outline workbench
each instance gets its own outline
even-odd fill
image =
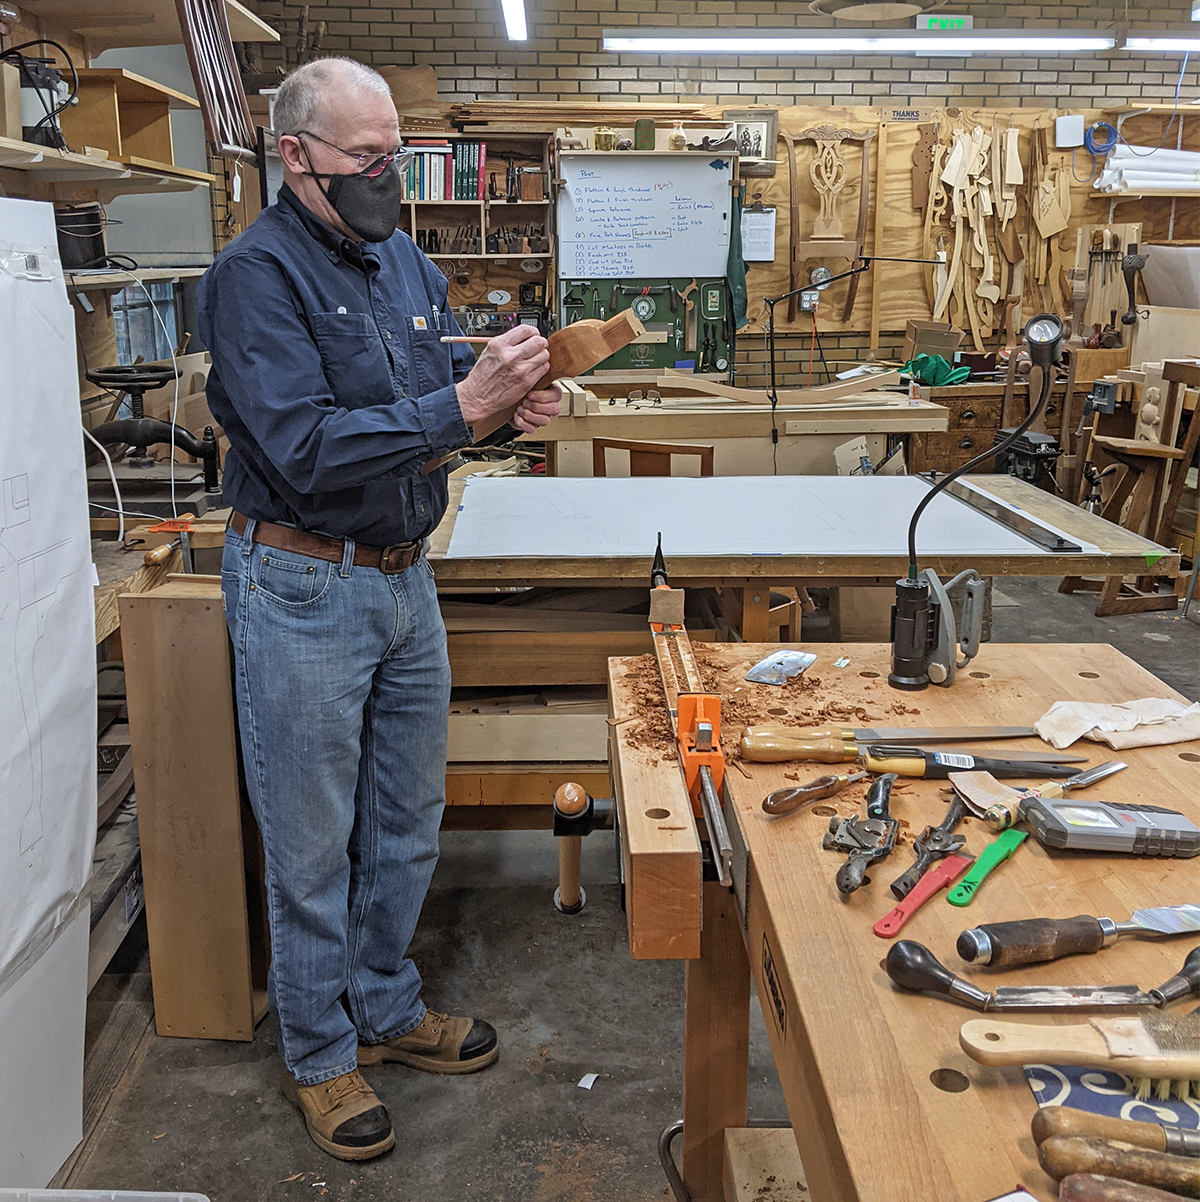
[[[819,660],[784,689],[748,684],[743,673],[773,645],[695,647],[705,686],[722,695],[722,745],[728,760],[723,802],[735,852],[732,890],[701,881],[701,845],[671,744],[653,656],[610,660],[611,761],[619,813],[629,934],[633,957],[684,959],[683,1175],[693,1202],[720,1200],[728,1129],[746,1128],[749,980],[759,995],[811,1202],[982,1202],[1023,1184],[1042,1202],[1057,1192],[1037,1163],[1028,1125],[1037,1105],[1020,1068],[985,1068],[959,1050],[958,1028],[979,1013],[939,997],[899,991],[881,967],[890,944],[870,929],[896,903],[887,885],[912,864],[912,840],[944,815],[943,782],[912,780],[893,792],[891,814],[901,821],[902,843],[859,890],[843,901],[832,881],[845,856],[821,848],[830,817],[863,811],[862,784],[788,817],[769,818],[760,807],[768,792],[836,770],[817,764],[745,764],[733,758],[746,722],[930,725],[971,723],[1032,725],[1055,700],[1117,701],[1179,695],[1109,645],[987,645],[951,688],[903,694],[887,687],[888,646],[812,645]],[[953,952],[958,932],[979,923],[1086,913],[1123,921],[1135,908],[1195,901],[1197,862],[1049,851],[1031,838],[986,880],[969,909],[950,907],[939,893],[914,915],[899,936],[923,942],[954,972],[989,990],[999,984],[1138,983],[1145,990],[1174,975],[1194,940],[1125,941],[1099,954],[1002,972],[965,966]],[[1190,743],[1114,753],[1100,743],[1075,745],[1093,764],[1120,757],[1131,765],[1084,796],[1166,806],[1200,821],[1200,744]],[[964,824],[967,851],[978,855],[994,834],[976,819]],[[1017,1022],[1085,1022],[1079,1011],[1013,1016]],[[1005,742],[1006,750],[1043,743],[1021,740]]]
[[[920,555],[922,567],[933,567],[944,579],[969,566],[984,576],[1034,576],[1145,574],[1149,561],[1158,576],[1178,576],[1179,554],[1122,529],[1012,476],[972,476],[970,486],[1002,504],[1017,506],[1036,521],[1042,521],[1097,550],[1081,554],[1045,550],[1031,543],[1021,554]],[[440,589],[554,586],[578,588],[646,587],[654,542],[649,541],[644,555],[602,557],[580,553],[464,558],[447,555],[463,499],[464,479],[451,478],[448,511],[431,538],[429,557]],[[760,593],[769,584],[848,585],[889,585],[906,572],[907,554],[902,544],[890,552],[861,553],[851,546],[835,554],[824,553],[770,555],[747,552],[673,557],[670,546],[665,546],[673,583],[683,586],[729,587]],[[752,621],[742,627],[743,637],[753,640],[766,624]],[[873,481],[855,477],[842,482],[853,487],[869,486]],[[700,510],[693,516],[700,527],[707,516]],[[805,525],[805,514],[796,513],[797,527]],[[649,515],[647,529],[654,530],[654,515]],[[696,482],[679,479],[676,484],[687,486]],[[765,620],[765,599],[760,606]]]
[[[529,439],[546,443],[547,474],[565,476],[592,476],[592,438],[652,441],[713,446],[715,475],[835,474],[834,449],[857,435],[865,435],[867,450],[875,464],[887,454],[890,440],[918,433],[943,433],[948,429],[949,410],[935,403],[909,400],[901,394],[879,391],[867,392],[825,405],[778,405],[773,417],[769,406],[701,397],[664,396],[662,403],[628,401],[629,386],[605,389],[605,381],[587,379],[584,397],[565,393],[565,411]],[[608,474],[628,475],[626,465],[613,464]],[[773,423],[779,434],[777,446],[772,444]]]

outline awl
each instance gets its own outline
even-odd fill
[[[1200,905],[1182,905],[1136,910],[1127,922],[1116,922],[1110,918],[1081,915],[1064,919],[1039,918],[983,925],[960,933],[956,947],[963,961],[999,967],[1046,962],[1076,954],[1090,954],[1109,946],[1121,937],[1160,938],[1200,931]]]
[[[741,749],[742,758],[758,762],[784,762],[798,759],[828,763],[851,762],[860,754],[858,744],[901,742],[905,744],[1036,737],[1036,732],[1028,727],[959,726],[916,728],[848,728],[833,726],[807,728],[765,725],[748,727],[742,736]]]

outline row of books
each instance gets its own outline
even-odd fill
[[[403,181],[403,200],[482,201],[486,194],[487,143],[479,141],[454,141],[434,139],[410,138],[405,142],[414,152],[414,158]]]

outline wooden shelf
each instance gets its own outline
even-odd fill
[[[409,199],[402,202],[403,203],[418,206],[463,206],[478,207],[484,203],[484,202],[477,199],[473,200],[421,200]]]
[[[1200,199],[1200,189],[1184,192],[1153,192],[1149,193],[1133,192],[1120,192],[1106,193],[1097,191],[1092,193],[1092,199],[1107,200],[1114,203],[1160,199],[1169,200],[1186,198],[1191,199]]]
[[[55,185],[69,190],[78,185],[93,186],[104,203],[121,194],[190,191],[199,186],[207,186],[216,178],[206,173],[139,160],[136,166],[110,158],[65,152],[17,140],[0,137],[0,168],[22,170],[38,183]],[[71,199],[66,194],[58,199]]]
[[[499,199],[493,199],[489,198],[486,203],[491,207],[503,209],[523,206],[536,207],[540,206],[544,207],[552,203],[549,199],[535,200],[524,200],[510,201]]]
[[[552,251],[536,252],[530,252],[513,252],[505,254],[469,254],[439,253],[427,254],[428,259],[435,260],[443,259],[450,260],[503,260],[536,258],[541,259],[552,259]]]
[[[179,44],[182,37],[174,0],[105,0],[105,4],[96,4],[94,0],[22,0],[21,7],[37,17],[66,24],[86,39],[91,56],[113,47]],[[280,42],[279,33],[237,0],[224,0],[233,40],[247,42]]]
[[[85,84],[110,84],[119,101],[130,103],[161,103],[165,101],[171,109],[199,109],[198,101],[185,94],[123,68],[81,68],[78,72],[81,87]]]
[[[137,156],[130,155],[125,157],[122,161],[131,167],[148,172],[169,175],[207,185],[214,183],[216,178],[213,174],[179,166],[141,158]]]
[[[207,266],[201,267],[151,268],[138,269],[130,273],[119,271],[79,271],[65,270],[64,275],[68,286],[81,291],[118,291],[132,285],[131,275],[143,283],[170,282],[201,277],[208,270]]]
[[[1123,115],[1140,113],[1155,114],[1172,114],[1177,112],[1181,116],[1188,114],[1200,115],[1200,106],[1189,103],[1182,103],[1178,105],[1163,103],[1133,103],[1101,110],[1106,114]]]

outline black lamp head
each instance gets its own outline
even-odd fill
[[[1042,313],[1030,320],[1025,327],[1024,334],[1026,345],[1033,365],[1046,369],[1059,360],[1059,349],[1065,332],[1062,320],[1054,314]]]

